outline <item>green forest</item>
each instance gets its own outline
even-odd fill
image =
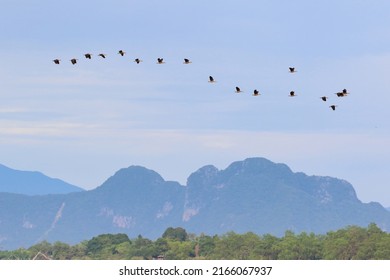
[[[221,235],[210,236],[203,234],[197,235],[188,233],[182,228],[167,228],[161,237],[153,241],[140,235],[132,240],[125,234],[103,234],[74,245],[59,242],[51,243],[44,241],[34,245],[27,249],[23,248],[11,251],[0,251],[0,259],[17,260],[45,259],[62,260],[151,260],[155,259],[182,260],[255,260],[259,259],[268,260],[318,260],[322,259],[329,260],[390,260],[390,234],[383,231],[375,224],[371,224],[367,227],[350,226],[336,231],[331,231],[325,234],[303,233],[296,234],[291,231],[286,231],[283,237],[277,237],[269,234],[259,235],[250,232],[242,234],[231,232]]]

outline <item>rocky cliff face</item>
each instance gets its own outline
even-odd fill
[[[252,231],[259,233],[271,233],[281,235],[286,230],[323,232],[353,223],[360,223],[365,224],[377,214],[387,221],[385,226],[388,227],[387,215],[381,210],[379,214],[373,205],[360,203],[352,186],[347,181],[329,177],[308,176],[303,173],[294,173],[286,164],[277,164],[263,158],[250,158],[243,161],[234,162],[224,170],[219,170],[212,166],[206,166],[193,173],[189,178],[187,184],[186,200],[183,219],[188,230],[196,232],[202,229],[210,233],[222,233],[232,229],[239,232]],[[368,219],[354,215],[353,211],[370,213]],[[208,228],[202,227],[205,221],[209,221]]]

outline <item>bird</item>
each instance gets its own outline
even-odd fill
[[[253,92],[253,96],[258,96],[260,94],[258,90],[256,88]]]
[[[136,62],[138,64],[143,61],[138,58],[137,58],[133,61]]]
[[[326,96],[322,96],[321,98],[325,103],[327,101],[328,97]]]
[[[84,56],[86,57],[84,58],[91,59],[92,54],[88,53],[87,52]]]
[[[119,50],[118,53],[119,54],[122,56],[126,55],[124,54],[126,53],[122,50]]]
[[[342,97],[346,96],[346,94],[342,92],[338,92],[336,93],[335,93],[338,97]]]
[[[56,64],[60,64],[61,59],[60,61],[60,59],[55,59],[52,61]]]
[[[157,58],[157,64],[161,64],[165,63],[163,60],[163,58]]]
[[[334,93],[339,97],[343,97],[348,95],[350,93],[346,90],[348,89],[344,89],[340,92]]]
[[[289,67],[289,69],[290,73],[294,73],[298,71],[295,70],[295,67]]]
[[[187,64],[193,63],[188,59],[188,58],[184,58],[184,62],[182,63]]]
[[[294,91],[290,91],[290,97],[292,97],[296,96],[295,92]]]
[[[235,89],[236,94],[237,93],[241,93],[242,92],[240,88],[236,86]]]
[[[73,58],[73,59],[70,60],[73,65],[76,64],[78,59]]]
[[[214,78],[211,76],[209,76],[209,82],[211,83],[215,83],[216,82]]]
[[[329,107],[334,111],[336,109],[337,105],[330,105]]]
[[[97,56],[103,57],[101,58],[106,58],[106,55],[102,53],[101,53]]]

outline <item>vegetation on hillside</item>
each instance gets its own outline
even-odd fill
[[[250,232],[243,234],[230,232],[220,236],[216,235],[210,236],[203,234],[198,235],[188,234],[184,228],[168,228],[161,237],[153,241],[140,235],[132,240],[125,234],[103,234],[75,245],[70,245],[60,242],[51,243],[44,241],[27,249],[23,248],[11,251],[0,251],[0,259],[35,259],[76,260],[90,259],[95,260],[109,260],[134,259],[148,260],[160,258],[174,260],[193,260],[197,259],[214,260],[232,259],[237,260],[253,260],[257,259],[276,260],[318,260],[322,259],[337,260],[346,260],[359,259],[366,260],[377,259],[386,260],[390,259],[390,234],[383,231],[373,223],[366,228],[351,226],[321,235],[305,232],[297,234],[291,231],[286,231],[283,237],[277,237],[267,234],[260,236]]]

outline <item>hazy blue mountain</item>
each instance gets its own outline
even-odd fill
[[[53,242],[58,240],[69,243],[74,243],[82,241],[103,233],[117,233],[124,232],[131,236],[135,237],[140,234],[154,238],[160,237],[167,227],[180,225],[183,209],[184,193],[184,187],[175,182],[164,181],[162,177],[154,171],[138,166],[133,166],[120,170],[99,187],[90,191],[58,195],[36,196],[31,197],[23,195],[0,193],[0,247],[7,248],[27,247],[40,241],[45,240]]]
[[[224,170],[219,170],[213,166],[204,166],[189,176],[186,187],[176,182],[166,181],[156,172],[140,166],[132,166],[120,170],[94,190],[65,194],[34,196],[0,193],[0,248],[10,248],[27,247],[43,240],[53,242],[57,240],[73,244],[103,233],[126,233],[132,238],[140,235],[153,239],[160,237],[167,227],[181,227],[192,233],[220,234],[231,231],[240,233],[250,231],[260,234],[268,233],[281,236],[287,230],[323,233],[350,225],[366,226],[373,222],[388,232],[390,228],[390,213],[378,203],[363,203],[358,199],[352,186],[346,181],[330,177],[308,176],[303,173],[294,173],[285,164],[277,164],[263,158],[251,158],[243,161],[234,162]]]
[[[320,233],[352,224],[365,226],[374,221],[385,230],[390,229],[390,215],[379,203],[372,203],[366,204],[359,201],[351,184],[345,181],[330,177],[308,176],[303,173],[294,173],[284,164],[276,164],[264,158],[251,158],[241,161],[232,163],[228,168],[220,171],[213,166],[205,166],[194,173],[188,178],[184,216],[185,226],[189,232],[222,233],[233,229],[238,232],[252,231],[258,233],[272,233],[280,236],[288,229],[296,232],[305,231]],[[205,221],[212,221],[204,228]]]
[[[59,179],[51,178],[39,172],[25,171],[21,171],[12,169],[0,164],[0,192],[14,193],[18,194],[35,195],[58,194],[62,194],[74,192],[79,192],[84,190],[79,187],[69,184]]]
[[[64,201],[66,205],[63,218],[59,224],[50,236],[50,240],[63,239],[63,232],[67,231],[67,241],[73,242],[95,236],[102,233],[118,233],[125,232],[130,236],[135,237],[141,234],[155,239],[161,235],[168,226],[179,226],[183,211],[184,189],[179,183],[166,181],[157,172],[138,166],[131,166],[117,172],[99,187],[86,193],[68,195]]]

